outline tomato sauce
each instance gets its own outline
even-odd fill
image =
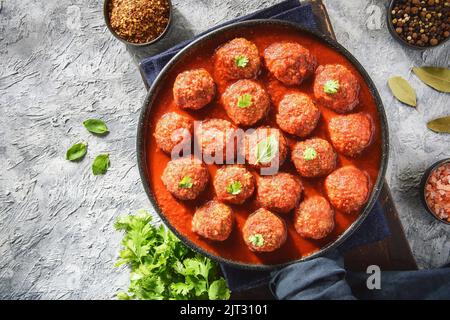
[[[263,26],[249,30],[233,30],[207,41],[197,50],[177,62],[162,82],[146,121],[151,122],[146,126],[145,139],[145,158],[146,174],[150,182],[150,187],[163,214],[174,228],[185,237],[209,253],[232,261],[250,264],[279,264],[295,260],[313,253],[336,240],[357,218],[358,214],[351,215],[336,211],[334,231],[326,238],[319,241],[301,238],[296,232],[293,225],[293,212],[280,216],[285,219],[288,229],[288,237],[286,243],[279,249],[271,253],[255,253],[250,251],[244,243],[241,230],[248,216],[258,208],[254,195],[242,205],[230,205],[235,214],[236,223],[230,236],[225,242],[214,242],[202,238],[191,231],[191,220],[196,208],[215,197],[212,181],[219,166],[215,165],[208,165],[211,181],[206,191],[195,201],[179,201],[168,192],[161,180],[162,172],[171,157],[157,148],[153,132],[157,121],[163,114],[173,111],[186,115],[195,120],[202,120],[208,118],[219,118],[229,120],[219,98],[230,83],[216,77],[213,68],[213,55],[216,48],[235,37],[243,37],[257,44],[261,57],[265,48],[274,42],[283,41],[297,42],[310,50],[320,64],[343,64],[357,77],[361,87],[359,98],[360,102],[353,112],[363,111],[369,113],[374,121],[375,128],[373,142],[356,160],[338,154],[338,167],[352,164],[368,173],[373,184],[376,180],[380,169],[382,148],[380,121],[375,101],[366,83],[355,67],[342,55],[316,38],[285,27]],[[193,68],[206,68],[214,78],[218,90],[214,101],[203,109],[190,112],[181,109],[174,104],[172,89],[175,78],[180,72]],[[306,93],[314,100],[312,78],[298,86],[292,87],[285,86],[268,73],[263,67],[262,72],[257,81],[265,87],[272,99],[272,109],[267,120],[258,124],[278,127],[275,122],[276,105],[286,93],[298,91]],[[321,114],[319,124],[310,137],[319,137],[330,141],[327,131],[327,123],[336,113],[318,104]],[[324,189],[324,178],[302,179],[304,190],[303,197],[318,194],[326,197]],[[289,158],[280,170],[297,174],[295,169]],[[290,146],[300,139],[285,134]]]

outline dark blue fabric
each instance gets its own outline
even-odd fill
[[[268,18],[285,20],[302,24],[305,28],[315,29],[316,25],[313,14],[311,5],[307,4],[302,4],[297,0],[289,0],[245,16],[230,21],[198,35],[198,37],[219,27],[238,21],[242,21],[252,19],[257,19]],[[372,211],[357,231],[338,248],[341,252],[366,244],[374,242],[383,239],[389,235],[389,228],[381,207],[377,202]],[[239,291],[249,289],[269,282],[269,272],[258,272],[254,271],[250,272],[225,265],[220,266],[232,291]],[[150,86],[158,74],[171,58],[195,38],[183,42],[157,55],[142,60],[140,64],[141,71],[146,80],[147,85]]]
[[[446,267],[428,270],[408,271],[380,271],[380,288],[369,290],[367,286],[367,280],[372,274],[360,272],[347,272],[343,267],[343,260],[336,251],[329,255],[289,266],[278,271],[273,272],[269,287],[275,299],[301,300],[334,299],[354,299],[377,300],[406,299],[410,300],[437,299],[450,299],[450,267]]]
[[[272,272],[269,286],[272,293],[276,299],[285,300],[333,300],[331,299],[353,300],[354,298],[352,291],[346,280],[346,273],[343,260],[336,251],[324,257],[322,257],[288,266],[278,271]]]

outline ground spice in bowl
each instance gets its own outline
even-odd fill
[[[437,166],[437,167],[433,169],[429,175],[424,189],[425,197],[426,204],[428,207],[436,217],[450,223],[450,162],[446,162]]]
[[[388,14],[388,18],[390,25],[390,29],[392,34],[399,37],[401,41],[413,47],[422,48],[431,46],[435,46],[447,40],[450,35],[450,0],[395,0],[391,2]]]
[[[108,7],[108,14],[110,26],[117,36],[126,41],[135,44],[147,44],[152,42],[164,33],[168,26],[170,18],[170,4],[169,0],[110,0]]]

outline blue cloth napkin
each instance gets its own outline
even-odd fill
[[[375,290],[368,287],[368,283],[372,283],[374,274],[363,272],[349,272],[345,270],[343,259],[338,252],[332,251],[327,255],[301,263],[291,265],[278,271],[272,272],[269,287],[274,298],[281,300],[349,300],[357,299],[370,300],[450,300],[450,269],[449,265],[439,268],[423,270],[405,271],[380,271],[380,287]]]
[[[200,34],[195,38],[181,43],[157,55],[142,60],[140,64],[141,74],[143,75],[146,86],[150,86],[164,66],[167,64],[172,57],[193,40],[200,36],[224,25],[239,21],[268,18],[285,20],[302,24],[305,28],[316,29],[316,24],[310,4],[302,4],[297,0],[288,0],[273,6],[233,20]],[[363,245],[378,241],[385,238],[389,235],[389,228],[381,206],[378,202],[359,229],[337,249],[341,252]],[[221,267],[229,286],[232,291],[240,291],[256,287],[267,283],[270,279],[270,273],[262,271],[248,271],[232,267],[222,264]]]

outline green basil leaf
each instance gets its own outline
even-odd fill
[[[86,155],[87,151],[87,145],[85,142],[81,142],[71,146],[67,151],[66,154],[66,159],[70,161],[74,161],[81,160]]]
[[[241,108],[246,108],[250,106],[251,106],[252,102],[252,95],[248,94],[244,94],[241,96],[239,96],[237,106]]]
[[[264,245],[264,239],[262,235],[260,234],[254,234],[249,237],[249,241],[255,246],[258,247],[262,247],[260,246]]]
[[[92,164],[92,171],[94,175],[102,175],[106,173],[110,165],[109,154],[99,154],[94,160]]]
[[[212,282],[208,291],[208,298],[211,300],[228,300],[230,297],[230,291],[227,286],[226,282],[224,278],[219,279]]]
[[[337,80],[329,80],[324,84],[323,88],[324,92],[328,94],[333,94],[337,93],[340,86],[339,81]]]
[[[256,151],[256,163],[270,163],[277,153],[279,148],[279,142],[277,138],[273,135],[271,135],[257,144]]]
[[[105,134],[109,132],[107,127],[105,123],[101,120],[97,119],[89,119],[83,122],[84,127],[89,131],[89,132],[97,134]]]
[[[184,176],[180,181],[179,183],[179,187],[187,189],[192,188],[193,184],[193,180],[188,176]]]
[[[438,133],[450,133],[450,116],[447,116],[436,119],[435,119],[427,123],[427,127],[431,130]]]
[[[414,90],[407,81],[403,78],[399,76],[394,76],[396,77],[392,77],[388,80],[388,84],[394,96],[400,101],[406,104],[411,106],[416,107],[416,94]]]
[[[241,193],[242,189],[242,183],[239,181],[234,181],[226,187],[226,192],[232,195],[237,195]]]
[[[246,56],[240,55],[235,58],[235,63],[237,67],[242,68],[246,67],[249,61],[249,60]]]
[[[449,93],[450,91],[450,69],[438,67],[433,67],[428,66],[424,67],[416,67],[412,69],[414,73],[418,76],[420,80],[429,86],[437,90],[442,92]]]

